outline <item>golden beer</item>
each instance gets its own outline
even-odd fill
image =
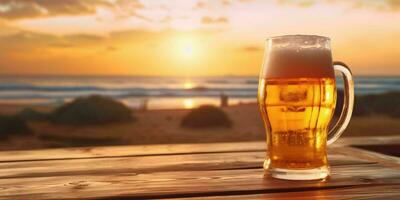
[[[332,62],[329,38],[319,36],[303,35],[276,36],[268,39],[264,62],[260,75],[258,95],[259,108],[266,127],[267,143],[267,157],[264,163],[264,167],[267,173],[276,178],[296,180],[305,180],[322,179],[329,175],[329,167],[327,157],[327,145],[335,141],[343,132],[350,120],[353,104],[354,92],[351,72],[345,64],[340,62]],[[336,106],[336,87],[334,70],[341,72],[345,81],[345,98],[341,116],[332,130],[328,130]]]
[[[260,82],[259,106],[264,119],[266,127],[269,129],[268,147],[271,167],[289,169],[312,169],[325,166],[327,165],[326,150],[326,139],[328,126],[334,112],[336,100],[336,92],[334,79],[328,78],[292,78],[290,79],[262,79]]]

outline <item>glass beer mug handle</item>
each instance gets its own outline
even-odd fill
[[[327,144],[329,145],[336,141],[341,135],[349,124],[353,109],[354,101],[354,84],[352,74],[348,66],[342,62],[338,61],[333,62],[334,71],[338,71],[343,75],[344,83],[344,98],[342,111],[338,120],[333,128],[329,131],[328,135]]]

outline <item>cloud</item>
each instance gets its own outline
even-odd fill
[[[130,15],[135,14],[136,10],[144,8],[144,5],[137,0],[116,0],[112,1],[106,0],[2,0],[0,3],[0,18],[11,20],[30,18],[47,17],[57,16],[64,15],[86,15],[95,14],[98,8],[103,7],[112,10],[117,14]]]
[[[221,6],[228,6],[232,4],[231,0],[220,0],[218,1],[198,1],[193,8],[195,10],[207,9],[211,10],[217,8],[217,9],[221,9]]]
[[[220,0],[220,3],[225,6],[229,6],[231,3],[231,1],[229,0]]]
[[[165,16],[158,22],[165,23],[170,23],[172,21],[172,17],[168,15],[166,16]]]
[[[45,34],[41,34],[32,32],[24,31],[18,31],[17,33],[11,34],[6,36],[0,37],[0,40],[1,44],[5,43],[16,44],[14,45],[21,44],[26,44],[28,45],[35,41],[46,41],[46,40],[51,43],[57,41],[56,39],[57,37],[51,35]],[[2,45],[4,47],[8,45]]]
[[[251,52],[256,52],[264,50],[261,48],[261,47],[253,45],[247,45],[249,46],[245,46],[239,49],[242,51]]]
[[[354,2],[353,6],[356,8],[371,8],[376,9],[382,11],[400,11],[400,1],[398,0],[391,0],[375,1],[369,0],[371,1],[363,1],[359,0]]]
[[[140,1],[136,0],[117,0],[114,4],[115,6],[128,8],[129,9],[141,9],[145,7]]]
[[[75,15],[92,14],[96,12],[97,6],[112,6],[109,2],[102,0],[87,0],[83,1],[81,0],[65,0],[61,1],[47,0],[26,0],[22,1],[18,0],[3,0],[0,4],[0,17],[8,19],[16,19],[29,18],[49,16],[66,15]]]
[[[255,1],[253,0],[238,0],[239,2],[244,3],[249,3]]]
[[[19,30],[17,30],[6,35],[0,35],[0,55],[12,54],[25,55],[32,57],[37,56],[41,57],[46,56],[46,53],[55,50],[59,52],[68,52],[66,55],[72,52],[88,52],[94,50],[96,53],[98,50],[105,51],[114,51],[123,50],[127,44],[140,44],[147,45],[151,43],[158,44],[167,42],[170,38],[183,37],[189,35],[195,35],[200,38],[208,37],[214,33],[208,30],[179,31],[168,29],[170,30],[151,31],[140,29],[127,29],[129,30],[115,31],[106,36],[93,35],[89,34],[77,34],[63,35],[63,36]],[[40,50],[39,55],[34,53]]]
[[[93,35],[82,34],[78,34],[62,36],[57,36],[49,34],[38,33],[26,31],[19,31],[16,33],[7,35],[0,38],[0,52],[18,52],[20,53],[25,52],[29,52],[36,49],[40,49],[45,50],[51,48],[68,48],[79,47],[79,48],[91,46],[96,46],[105,39],[101,37]]]
[[[117,17],[122,18],[130,17],[133,16],[137,17],[146,21],[151,21],[150,19],[141,15],[137,14],[137,10],[142,9],[146,8],[145,7],[142,3],[137,0],[116,0],[113,5],[109,7]]]
[[[106,51],[113,52],[118,50],[119,49],[115,46],[107,46],[106,49]]]
[[[83,34],[74,34],[72,35],[67,35],[62,37],[66,39],[67,40],[76,43],[94,42],[97,42],[104,39],[105,38],[97,35]]]
[[[203,9],[207,7],[207,4],[202,1],[198,1],[194,7],[194,9]]]
[[[316,4],[317,2],[314,0],[277,0],[277,3],[283,5],[293,5],[301,7],[306,7],[304,8],[310,7]]]
[[[396,0],[386,0],[386,2],[389,6],[390,7],[395,10],[396,10],[400,9],[400,1]]]
[[[289,5],[301,7],[306,8],[311,7],[319,3],[334,4],[346,4],[350,7],[354,9],[361,9],[366,8],[373,9],[381,11],[400,11],[400,1],[398,0],[380,0],[382,1],[374,0],[355,0],[351,1],[341,0],[324,0],[320,1],[312,0],[276,0],[277,3],[281,5]]]
[[[228,19],[225,17],[211,18],[213,17],[210,17],[206,16],[202,18],[201,21],[202,24],[224,24],[228,23]]]
[[[52,43],[48,45],[51,47],[60,48],[71,48],[76,46],[76,45],[68,43],[60,42],[56,43]]]

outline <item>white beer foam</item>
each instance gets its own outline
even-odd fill
[[[261,75],[264,78],[320,78],[324,77],[333,78],[334,76],[331,53],[329,45],[329,38],[317,36],[283,36],[273,38],[268,42],[268,46],[266,50],[266,59],[264,65],[264,69]]]

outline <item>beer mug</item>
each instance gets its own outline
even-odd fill
[[[288,35],[269,38],[267,41],[263,65],[259,77],[258,99],[260,111],[266,128],[267,142],[267,157],[264,163],[265,173],[275,178],[294,180],[310,180],[326,178],[330,172],[327,159],[327,146],[337,140],[349,123],[353,109],[354,97],[354,85],[351,70],[342,62],[332,62],[330,39],[326,37],[310,35]],[[332,129],[328,130],[336,105],[336,91],[335,70],[343,74],[344,84],[344,102],[340,117]]]

